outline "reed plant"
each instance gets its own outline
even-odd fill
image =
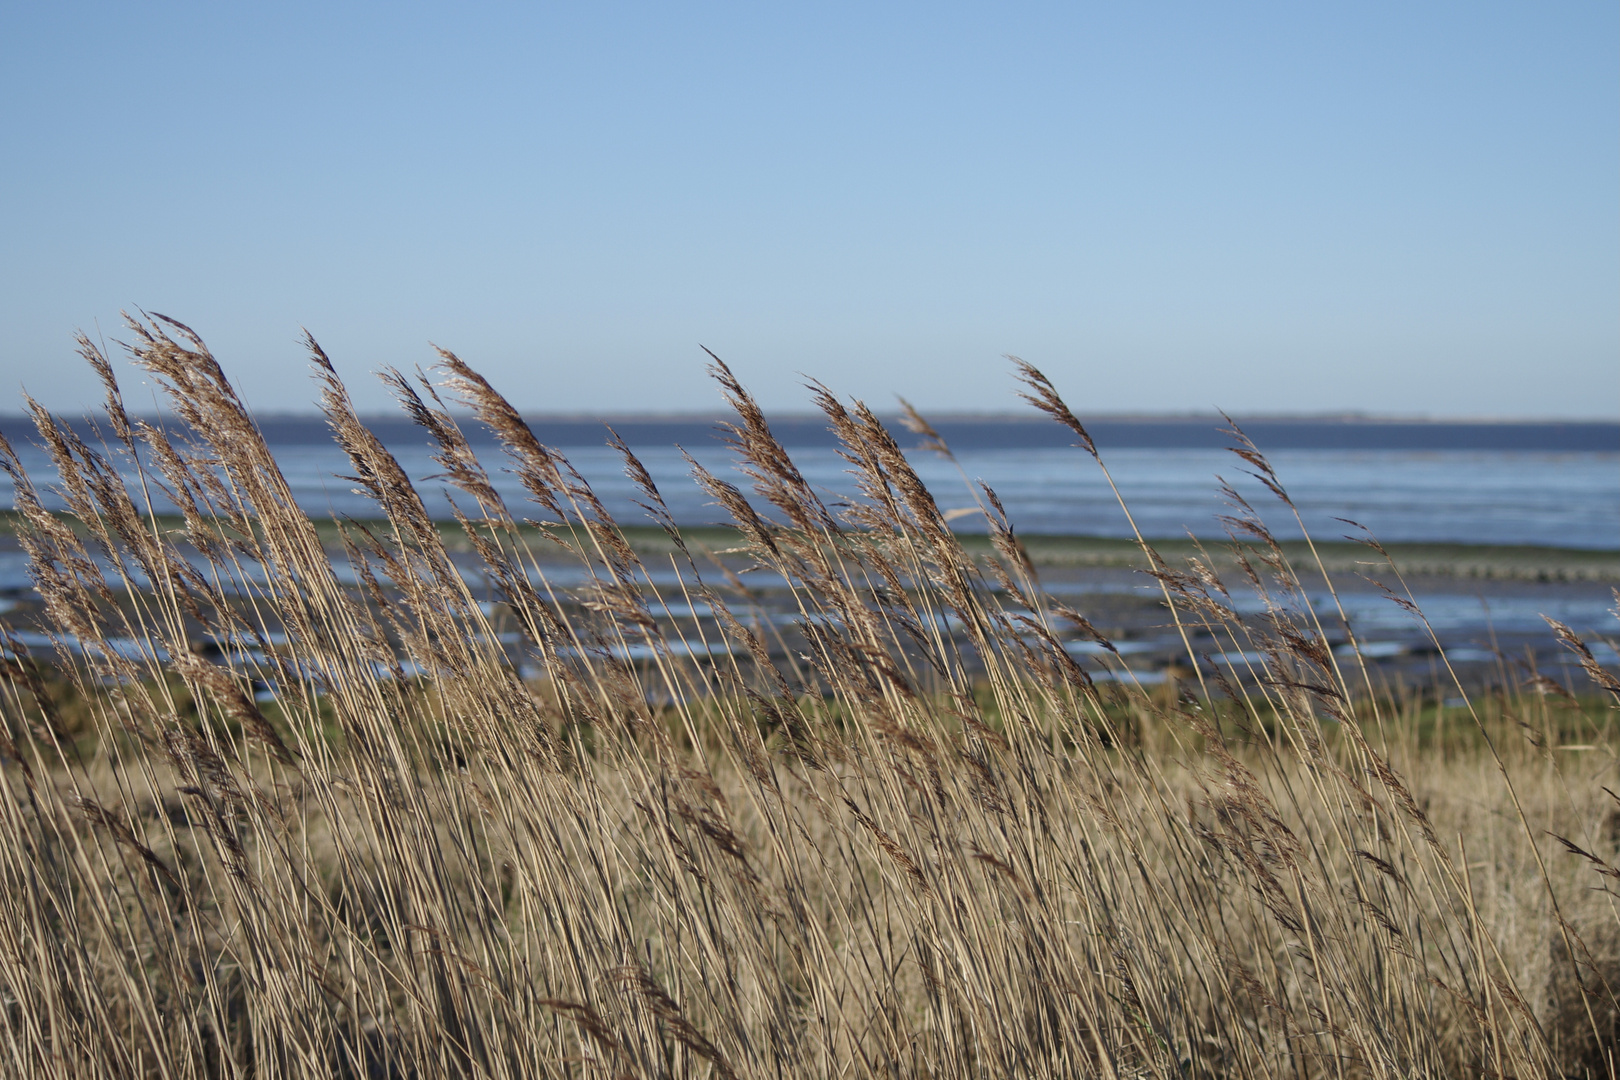
[[[852,470],[853,498],[834,503],[804,479],[752,397],[718,358],[711,369],[735,416],[725,429],[751,492],[692,461],[692,475],[731,520],[735,549],[715,560],[688,544],[631,448],[612,437],[673,555],[650,568],[581,475],[487,381],[448,351],[430,376],[384,375],[432,445],[478,574],[452,555],[408,475],[362,421],[324,352],[308,341],[330,427],[383,525],[345,522],[335,549],[297,504],[251,414],[196,333],[157,316],[129,323],[130,353],[161,387],[174,421],[160,426],[127,414],[109,360],[85,338],[78,345],[108,390],[93,438],[29,402],[65,511],[54,512],[9,445],[0,446],[52,649],[7,632],[0,664],[0,1070],[23,1077],[1283,1077],[1616,1076],[1620,814],[1604,702],[1526,688],[1450,709],[1470,735],[1441,752],[1418,741],[1412,715],[1303,596],[1302,575],[1254,508],[1230,488],[1229,583],[1208,556],[1172,563],[1141,544],[1187,659],[1167,685],[1100,679],[1072,647],[1115,648],[1084,614],[1049,597],[994,491],[975,489],[994,554],[969,555],[891,431],[868,407],[810,388]],[[1074,434],[1077,467],[1106,468],[1102,453],[1044,375],[1019,363],[1026,398]],[[487,427],[527,495],[521,508],[504,500],[465,432]],[[1237,458],[1294,517],[1284,483],[1234,425]],[[1553,628],[1616,700],[1620,685],[1569,629]],[[933,453],[950,447],[909,407],[905,422]],[[1559,743],[1574,714],[1593,732],[1578,753]],[[1263,597],[1261,616],[1239,614],[1231,589]],[[794,618],[761,605],[765,574]],[[1206,662],[1212,649],[1247,658],[1238,672]],[[1389,563],[1391,602],[1412,605]]]

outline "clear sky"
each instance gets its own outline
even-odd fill
[[[164,311],[197,327],[259,411],[307,408],[314,394],[296,338],[302,324],[323,341],[367,408],[386,405],[364,372],[431,361],[428,340],[453,348],[528,410],[713,409],[699,343],[726,357],[769,407],[805,408],[800,372],[886,407],[897,392],[934,411],[1016,408],[1002,353],[1017,353],[1048,371],[1080,411],[1207,409],[1558,417],[1620,417],[1620,4],[1604,2],[1276,4],[345,4],[4,3],[0,17],[0,411],[15,411],[21,385],[59,410],[88,408],[96,396],[70,352],[74,328],[116,334],[121,307]]]

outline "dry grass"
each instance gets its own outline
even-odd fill
[[[1609,741],[1558,747],[1561,730],[1607,731],[1603,705],[1525,692],[1456,713],[1474,736],[1428,752],[1358,659],[1329,650],[1286,552],[1235,494],[1227,584],[1204,556],[1172,564],[1145,548],[1180,631],[1264,657],[1240,680],[1189,660],[1186,681],[1166,691],[1094,682],[1063,644],[1102,635],[1047,596],[991,490],[979,490],[996,555],[966,554],[886,428],[866,409],[818,392],[863,497],[832,507],[804,482],[747,393],[717,360],[753,496],[693,464],[695,478],[731,516],[748,555],[788,580],[801,619],[787,630],[765,619],[735,576],[692,555],[627,448],[625,464],[670,537],[679,586],[660,588],[583,479],[473,370],[446,353],[439,382],[389,380],[432,440],[500,608],[481,607],[403,472],[362,423],[315,343],[331,426],[388,527],[346,529],[341,575],[212,356],[186,327],[161,319],[131,326],[133,355],[162,385],[191,439],[178,441],[125,415],[106,360],[80,342],[108,385],[103,445],[90,446],[36,407],[70,512],[49,514],[5,447],[39,592],[62,649],[35,659],[14,639],[5,651],[0,926],[4,1072],[18,1076],[1203,1077],[1614,1076],[1620,953],[1612,892],[1620,824]],[[439,393],[498,435],[533,504],[505,506]],[[1023,367],[1031,398],[1103,460],[1047,380]],[[589,587],[561,592],[541,572],[561,551],[589,570]],[[1240,621],[1225,598],[1238,586],[1271,598],[1267,617]],[[1238,451],[1292,512],[1283,484],[1239,434]],[[713,616],[671,623],[658,604],[704,603]],[[166,529],[149,500],[160,488],[185,516]],[[511,661],[514,632],[539,674],[525,680]],[[203,637],[232,646],[200,656]]]

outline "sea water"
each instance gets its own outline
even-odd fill
[[[1386,543],[1425,542],[1620,549],[1620,425],[1588,425],[1578,430],[1553,425],[1273,424],[1250,427],[1311,535],[1329,540],[1357,531],[1339,518],[1355,522]],[[956,450],[954,461],[924,449],[907,451],[910,461],[960,531],[984,531],[982,483],[995,491],[1015,528],[1025,534],[1125,537],[1131,535],[1121,498],[1144,536],[1222,538],[1235,507],[1220,491],[1223,479],[1284,539],[1300,534],[1292,512],[1252,476],[1253,466],[1222,448],[1216,422],[1114,422],[1093,429],[1118,498],[1095,459],[1069,444],[1062,429],[1019,422],[942,425]],[[749,491],[749,480],[735,469],[735,455],[707,421],[632,422],[617,425],[652,476],[673,517],[682,526],[721,523],[726,515],[694,482],[682,448],[709,469]],[[300,505],[311,514],[375,517],[378,509],[346,476],[353,470],[318,420],[300,418],[265,423],[267,439]],[[647,521],[619,454],[604,445],[605,429],[597,422],[535,424],[539,437],[565,454],[613,513],[628,525]],[[835,510],[857,496],[855,479],[821,424],[797,420],[780,425],[796,465],[823,501]],[[420,490],[431,513],[449,515],[444,483],[420,429],[392,420],[375,427]],[[496,488],[518,516],[538,516],[501,449],[484,438],[476,447]],[[48,460],[13,419],[4,424],[27,470],[43,488],[54,476]],[[10,482],[0,477],[0,503],[10,504]],[[901,432],[902,446],[919,441]]]

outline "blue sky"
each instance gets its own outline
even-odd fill
[[[0,9],[0,411],[15,410],[21,385],[59,410],[87,408],[96,395],[70,352],[76,326],[115,337],[121,307],[164,311],[196,326],[260,411],[307,408],[314,396],[296,340],[301,324],[317,334],[368,408],[387,405],[365,372],[431,361],[428,340],[453,348],[528,410],[712,409],[699,343],[726,357],[769,407],[804,408],[800,372],[885,406],[897,392],[934,411],[1015,408],[1003,353],[1018,353],[1048,371],[1079,410],[1365,411],[1390,414],[1616,417],[1620,404],[1620,5],[1570,4],[701,5],[9,4]]]

